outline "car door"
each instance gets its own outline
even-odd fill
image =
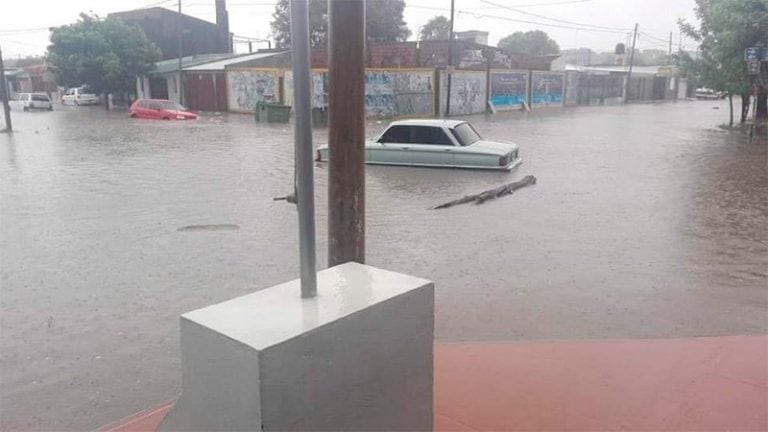
[[[367,158],[368,162],[372,163],[406,165],[411,164],[410,150],[412,146],[411,142],[412,126],[402,125],[392,125],[381,136],[378,140],[366,146]]]
[[[73,91],[74,90],[70,89],[65,92],[64,96],[62,96],[62,105],[67,105],[65,104],[71,103],[72,96],[71,96]]]
[[[415,165],[444,166],[454,165],[454,153],[456,146],[452,139],[448,136],[442,127],[432,126],[414,126],[412,133],[412,143],[410,151],[411,159],[411,163]]]

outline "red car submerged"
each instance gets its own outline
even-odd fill
[[[158,99],[139,99],[132,104],[129,110],[129,116],[133,118],[159,119],[162,120],[193,120],[198,118],[197,114],[189,111],[181,105],[173,101]]]

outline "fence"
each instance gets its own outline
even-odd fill
[[[434,69],[367,69],[365,77],[365,108],[367,117],[382,118],[429,117],[435,116],[435,92]],[[312,108],[324,108],[328,106],[328,74],[326,69],[312,70]],[[293,77],[291,71],[286,71],[283,80],[283,104],[292,105],[293,101]]]
[[[460,70],[451,73],[450,115],[454,116],[484,113],[490,103],[499,111],[520,109],[523,104],[534,108],[621,103],[626,76],[619,74],[595,74],[576,72],[567,73],[543,71],[505,70],[478,71]],[[365,76],[365,108],[367,117],[378,118],[432,117],[444,115],[447,101],[447,71],[430,69],[367,69]],[[235,112],[253,112],[258,102],[280,102],[291,106],[293,102],[293,78],[291,70],[235,68],[226,70],[228,110]],[[633,77],[629,88],[631,100],[676,99],[684,83],[676,78],[649,77]],[[328,70],[315,68],[312,72],[312,108],[326,108],[328,104]]]

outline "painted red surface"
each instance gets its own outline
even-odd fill
[[[505,430],[572,431],[603,430],[768,431],[768,336],[734,336],[690,339],[653,340],[486,343],[437,343],[435,354],[435,431]],[[110,432],[154,432],[172,405],[167,403],[158,408],[140,413],[101,429]]]

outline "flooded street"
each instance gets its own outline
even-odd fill
[[[378,166],[367,167],[367,262],[374,266],[432,279],[436,285],[436,338],[442,341],[655,338],[758,334],[768,332],[768,146],[716,128],[727,119],[727,101],[583,108],[469,118],[484,137],[517,141],[525,162],[513,173]],[[94,428],[177,396],[180,386],[178,322],[181,313],[299,277],[297,216],[293,205],[271,199],[291,192],[293,180],[292,125],[257,125],[246,115],[207,116],[194,123],[130,120],[124,113],[58,107],[53,113],[14,113],[14,136],[0,135],[0,380],[3,430],[78,430]],[[436,211],[429,207],[516,180],[535,174],[539,183],[496,201]],[[326,263],[326,165],[316,165],[318,263]],[[326,141],[327,129],[315,130],[316,145]],[[370,123],[369,136],[386,125]]]

